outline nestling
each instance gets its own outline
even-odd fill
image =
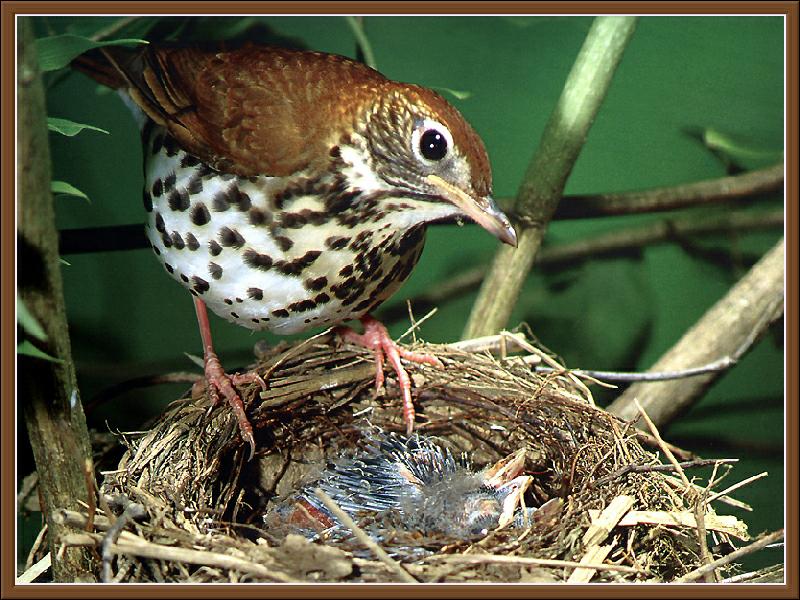
[[[428,535],[440,534],[457,539],[468,539],[486,535],[490,529],[502,528],[513,523],[521,525],[528,513],[517,511],[523,503],[523,496],[533,480],[531,476],[521,475],[525,465],[525,450],[521,449],[485,469],[475,469],[466,455],[453,453],[434,438],[417,434],[407,438],[374,428],[365,432],[366,446],[330,462],[318,477],[264,515],[265,524],[273,531],[299,532],[310,538],[321,537],[333,539],[348,537],[350,533],[323,504],[313,491],[318,487],[335,501],[339,507],[355,519],[372,517],[375,526],[369,528],[370,533],[380,541],[385,531],[396,529]]]

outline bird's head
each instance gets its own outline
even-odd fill
[[[495,490],[502,505],[498,521],[498,525],[501,529],[513,521],[515,512],[519,506],[523,504],[523,496],[532,483],[532,477],[521,474],[524,468],[526,459],[526,452],[525,448],[521,448],[487,468],[482,473],[485,485]]]
[[[430,220],[459,216],[467,217],[507,244],[516,246],[516,233],[505,214],[498,208],[492,197],[492,179],[490,163],[483,141],[457,110],[440,95],[419,86],[387,82],[366,107],[362,130],[371,164],[371,171],[384,183],[399,191],[409,207],[419,216],[424,215]]]

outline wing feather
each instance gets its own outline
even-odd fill
[[[262,175],[283,176],[324,163],[331,146],[341,134],[351,131],[358,115],[369,103],[377,87],[392,84],[375,70],[343,57],[313,52],[303,52],[250,44],[234,50],[149,45],[137,50],[118,48],[103,49],[105,56],[124,76],[129,94],[151,119],[166,127],[184,149],[217,169],[243,175]]]

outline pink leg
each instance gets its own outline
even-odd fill
[[[401,362],[401,358],[417,363],[443,367],[442,363],[432,356],[412,352],[404,349],[393,341],[384,325],[368,314],[360,319],[365,329],[364,334],[359,334],[347,327],[339,327],[335,329],[336,333],[346,340],[373,350],[376,364],[376,390],[380,390],[384,382],[384,374],[383,365],[385,356],[396,372],[403,399],[403,417],[406,424],[408,436],[413,430],[415,412],[411,396],[411,381]]]
[[[215,406],[220,400],[220,394],[225,398],[237,418],[242,437],[250,446],[250,460],[253,456],[255,451],[255,444],[252,427],[246,415],[243,402],[234,386],[246,383],[258,382],[262,388],[266,390],[266,385],[261,377],[254,373],[228,375],[224,370],[213,348],[210,327],[205,302],[194,296],[194,303],[204,349],[205,376],[208,384],[208,392]]]

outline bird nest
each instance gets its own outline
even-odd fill
[[[268,384],[264,393],[257,384],[241,391],[254,429],[257,451],[253,460],[239,434],[237,421],[227,406],[212,406],[201,388],[172,403],[148,431],[119,435],[125,453],[115,469],[104,472],[98,507],[81,512],[62,511],[58,518],[82,531],[64,542],[99,547],[95,566],[99,580],[133,582],[474,582],[618,582],[678,580],[717,557],[732,537],[746,539],[746,527],[733,517],[717,515],[708,501],[707,487],[688,481],[679,467],[661,463],[635,427],[594,406],[587,386],[573,374],[558,368],[543,373],[532,369],[535,363],[554,361],[530,345],[528,355],[502,358],[461,345],[414,344],[414,348],[436,356],[445,368],[408,364],[417,411],[416,432],[455,452],[465,452],[477,469],[524,449],[524,471],[532,479],[522,501],[531,509],[523,521],[467,538],[407,531],[401,542],[365,536],[367,516],[356,517],[351,537],[312,540],[286,528],[268,527],[263,520],[274,505],[312,479],[329,460],[358,451],[369,431],[403,432],[400,393],[390,371],[384,392],[377,398],[374,385],[375,366],[369,352],[322,335],[298,344],[257,351],[256,370]],[[399,546],[421,550],[405,554]],[[724,494],[717,500],[737,503]]]

